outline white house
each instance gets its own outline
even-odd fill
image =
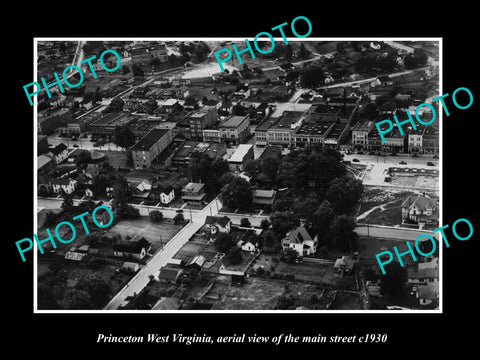
[[[140,260],[144,258],[151,247],[151,245],[148,241],[143,238],[136,241],[128,241],[126,240],[118,241],[113,247],[114,256],[133,259]]]
[[[150,191],[150,195],[148,196],[152,199],[159,200],[161,203],[166,205],[171,203],[175,198],[175,192],[172,186],[170,186],[164,187],[157,183],[155,183],[151,186]]]
[[[72,194],[75,190],[77,183],[77,181],[72,179],[53,179],[51,180],[52,188],[53,192],[57,193],[61,193],[62,191],[67,194]]]
[[[406,198],[401,206],[402,210],[402,221],[409,220],[419,223],[430,224],[434,224],[438,223],[438,208],[435,202],[430,198],[424,195],[414,195]]]
[[[252,252],[256,250],[256,245],[249,241],[239,240],[237,244],[237,247],[244,251]]]
[[[63,143],[60,143],[60,144],[49,150],[49,152],[53,157],[56,163],[58,164],[65,160],[68,156],[68,150],[67,146]]]
[[[229,217],[225,216],[221,217],[213,216],[208,216],[207,215],[205,224],[208,230],[209,229],[211,233],[212,234],[216,234],[217,232],[224,233],[230,233],[231,227],[231,220]]]
[[[318,234],[313,239],[304,226],[300,226],[292,230],[287,233],[285,238],[282,241],[282,246],[283,250],[290,248],[294,249],[300,256],[304,256],[311,255],[315,253],[317,249],[318,239]]]

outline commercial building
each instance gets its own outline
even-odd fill
[[[219,128],[220,136],[222,141],[228,144],[241,144],[245,138],[250,135],[250,119],[248,115],[244,116],[234,116],[220,123]]]
[[[202,141],[203,139],[203,129],[207,128],[213,124],[218,121],[218,116],[216,107],[210,106],[206,106],[198,110],[189,113],[186,117],[190,127],[190,139]]]
[[[168,59],[168,55],[167,50],[165,44],[156,44],[152,45],[144,46],[139,46],[131,49],[130,53],[131,57],[133,63],[147,63],[153,59],[158,58],[162,62],[166,62]]]
[[[37,117],[37,134],[48,135],[54,132],[58,128],[67,124],[71,119],[71,112],[67,109],[62,108],[60,110],[52,112],[47,111],[45,112],[40,112]]]
[[[246,161],[254,159],[254,152],[253,145],[249,144],[240,144],[236,150],[228,160],[230,170],[233,171],[243,172]]]
[[[133,162],[135,168],[140,169],[150,168],[152,166],[152,162],[170,145],[173,139],[172,130],[168,129],[153,129],[143,137],[131,148]]]
[[[95,136],[100,136],[104,135],[113,136],[114,132],[116,126],[130,125],[136,118],[133,116],[131,116],[128,112],[123,111],[116,113],[109,113],[105,115],[94,121],[87,126],[88,130]]]

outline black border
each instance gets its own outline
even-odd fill
[[[295,335],[356,335],[378,333],[388,333],[388,344],[348,344],[340,349],[366,350],[372,355],[386,355],[385,349],[412,353],[417,344],[428,354],[452,344],[462,344],[462,350],[474,344],[474,332],[465,325],[475,312],[477,230],[469,241],[450,241],[450,248],[444,248],[443,290],[444,314],[159,314],[33,314],[33,257],[22,263],[14,244],[16,240],[33,235],[33,134],[32,130],[33,110],[26,101],[22,86],[33,81],[33,38],[53,36],[73,37],[78,36],[106,37],[225,36],[250,37],[300,15],[307,16],[313,25],[312,37],[375,37],[384,36],[443,37],[443,90],[450,93],[460,86],[468,87],[474,95],[473,106],[466,110],[452,109],[450,117],[444,117],[443,132],[443,224],[452,224],[457,218],[468,218],[478,228],[478,215],[473,210],[478,198],[475,189],[476,177],[473,169],[478,166],[475,149],[478,106],[477,85],[475,24],[479,21],[470,17],[475,10],[459,4],[435,13],[433,4],[424,5],[403,3],[376,5],[364,3],[355,5],[344,3],[333,9],[317,3],[306,8],[304,4],[275,4],[276,12],[237,2],[233,3],[204,3],[196,5],[182,4],[169,8],[159,5],[125,3],[113,5],[79,4],[69,8],[64,5],[39,5],[22,13],[21,32],[13,34],[14,29],[4,23],[3,75],[8,79],[4,87],[4,140],[5,178],[3,196],[6,207],[4,248],[8,266],[4,272],[5,285],[3,295],[7,302],[4,311],[15,316],[9,324],[7,344],[13,347],[27,340],[38,351],[53,353],[50,348],[74,351],[79,347],[91,350],[102,348],[114,353],[133,348],[140,352],[165,349],[166,344],[96,344],[96,337],[99,332],[116,335],[144,335],[151,332],[165,335],[170,333],[224,335],[244,333],[271,336],[281,333],[291,333]],[[285,348],[315,350],[314,346],[336,350],[339,344],[293,344],[267,347],[281,351]],[[181,345],[181,350],[218,349],[226,345]],[[235,352],[247,347],[257,349],[263,345],[234,344]],[[178,348],[174,343],[167,346]]]

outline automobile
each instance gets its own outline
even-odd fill
[[[434,163],[430,161],[426,163],[428,164],[426,165],[430,166],[434,166]]]
[[[356,158],[352,159],[353,162],[358,162],[360,161]]]
[[[403,165],[408,164],[404,161],[401,161],[398,163]]]
[[[418,154],[414,153],[410,156],[415,157],[419,157]]]
[[[73,147],[77,148],[80,147],[76,144],[74,144]]]

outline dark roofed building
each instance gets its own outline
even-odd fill
[[[132,258],[139,260],[143,259],[152,246],[146,239],[142,238],[141,239],[134,241],[123,240],[119,241],[113,246],[114,256]]]
[[[225,216],[221,217],[213,216],[208,216],[207,215],[205,224],[212,234],[214,234],[218,232],[225,233],[229,233],[231,229],[231,220],[229,217]]]
[[[165,266],[160,269],[159,276],[159,281],[163,282],[172,283],[176,283],[183,274],[184,270],[180,268]]]
[[[133,163],[135,168],[140,169],[150,168],[154,160],[171,144],[173,137],[171,129],[153,129],[139,140],[136,144],[131,147]]]

